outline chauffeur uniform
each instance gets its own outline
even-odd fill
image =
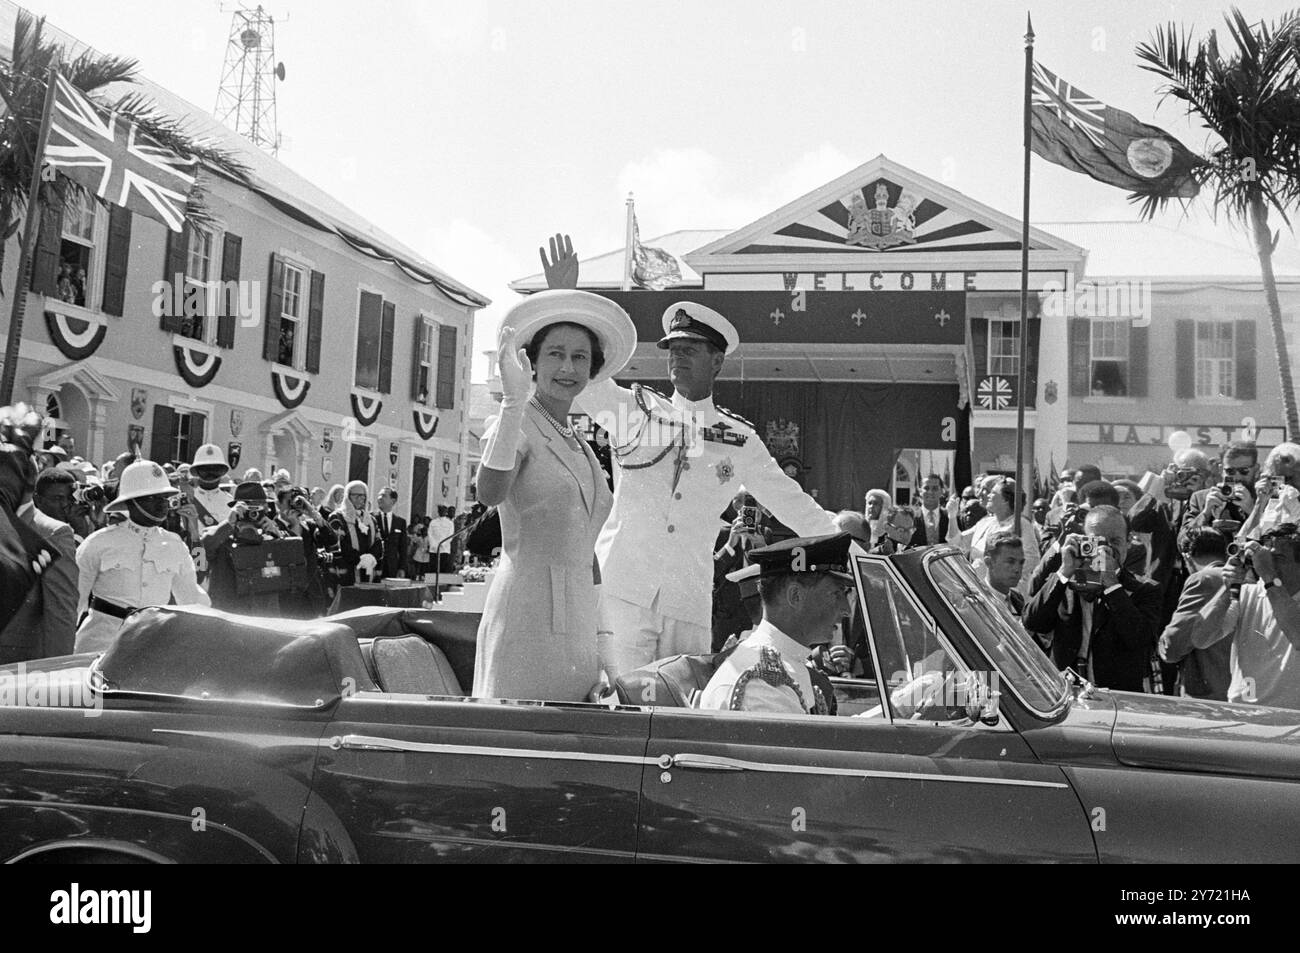
[[[832,714],[829,698],[824,686],[814,682],[813,672],[805,662],[810,650],[785,634],[765,619],[721,661],[700,698],[699,708],[804,714]]]
[[[833,520],[775,462],[748,421],[715,405],[711,396],[695,402],[675,392],[671,398],[638,384],[626,389],[608,380],[589,386],[578,399],[580,406],[611,434],[616,477],[613,509],[594,547],[601,566],[600,650],[602,663],[611,681],[623,673],[669,655],[708,653],[711,643],[712,557],[718,518],[741,486],[800,537],[834,533]],[[720,342],[723,336],[714,325],[731,325],[717,313],[687,301],[670,307],[665,315],[666,338],[689,336]]]

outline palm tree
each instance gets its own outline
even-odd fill
[[[1287,212],[1300,198],[1300,90],[1296,79],[1300,59],[1300,11],[1291,11],[1275,23],[1250,24],[1236,7],[1225,18],[1234,48],[1222,54],[1214,30],[1198,42],[1172,23],[1156,30],[1150,41],[1140,44],[1136,51],[1141,67],[1166,80],[1158,92],[1186,104],[1187,115],[1196,117],[1219,141],[1210,145],[1204,164],[1192,171],[1199,184],[1212,186],[1214,209],[1248,226],[1259,259],[1276,352],[1288,439],[1297,440],[1300,424],[1272,262],[1277,240],[1268,223],[1271,209],[1289,226]],[[1150,218],[1168,199],[1148,198],[1141,212]]]
[[[25,11],[19,11],[16,21],[10,62],[0,62],[0,100],[4,100],[0,120],[0,275],[3,271],[8,240],[18,234],[26,214],[50,67],[58,57],[64,77],[87,98],[118,111],[125,118],[139,124],[140,129],[171,150],[199,158],[200,168],[242,181],[248,169],[228,152],[194,140],[179,121],[163,115],[138,91],[109,104],[102,99],[111,84],[133,82],[137,72],[136,60],[87,52],[70,62],[64,62],[61,46],[43,37],[44,18],[34,19]],[[22,328],[24,291],[30,276],[19,274],[17,287],[20,303],[9,333],[0,388],[0,406],[11,399]],[[61,175],[43,185],[38,202],[66,204],[86,193],[77,184]],[[187,219],[201,223],[211,220],[203,201],[202,184],[197,182],[187,202]]]

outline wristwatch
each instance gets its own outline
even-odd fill
[[[1265,588],[1266,590],[1274,588],[1283,588],[1283,580],[1279,577],[1275,577],[1266,583]]]

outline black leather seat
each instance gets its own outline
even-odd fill
[[[620,676],[614,684],[621,704],[632,705],[652,705],[662,707],[694,707],[693,701],[706,687],[721,659],[721,655],[688,655],[680,654],[656,661]]]

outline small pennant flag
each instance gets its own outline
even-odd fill
[[[1200,189],[1190,171],[1202,162],[1168,133],[1140,122],[1132,115],[1107,105],[1065,82],[1035,61],[1031,91],[1031,150],[1052,162],[1111,185],[1131,190],[1137,197],[1192,198]]]
[[[198,160],[169,151],[139,129],[138,124],[116,112],[107,112],[91,102],[59,74],[44,161],[101,199],[161,221],[172,231],[182,231],[188,194],[194,184]]]

